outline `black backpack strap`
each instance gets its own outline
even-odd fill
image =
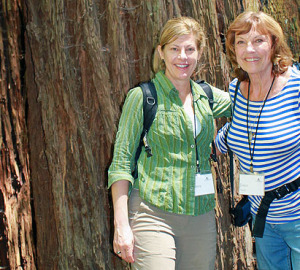
[[[146,82],[144,82],[139,84],[142,90],[143,94],[143,114],[144,118],[143,123],[143,130],[141,136],[139,145],[136,152],[135,159],[135,165],[134,170],[132,173],[133,177],[136,179],[138,175],[137,168],[137,162],[141,153],[142,148],[144,145],[148,157],[152,157],[151,148],[148,144],[147,139],[147,134],[154,120],[157,109],[157,94],[154,83],[150,81]]]
[[[211,87],[203,80],[197,80],[196,83],[198,83],[202,88],[206,94],[208,98],[209,102],[209,105],[212,111],[213,111],[213,103],[214,105],[213,93]]]
[[[213,111],[213,106],[214,102],[212,89],[211,89],[210,85],[209,85],[203,80],[197,80],[196,83],[197,83],[201,86],[205,93],[208,98],[209,105],[211,110]],[[217,161],[216,147],[214,141],[212,141],[212,152],[211,157],[214,162],[218,162]]]
[[[155,86],[153,82],[149,81],[149,82],[142,83],[139,85],[142,89],[143,93],[143,105],[144,123],[144,127],[143,132],[147,133],[149,130],[154,120],[157,109],[157,94]]]

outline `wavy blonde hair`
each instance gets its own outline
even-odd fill
[[[184,35],[193,34],[195,38],[196,42],[197,50],[201,51],[205,46],[205,37],[204,32],[202,28],[198,22],[194,19],[190,17],[177,17],[179,18],[174,18],[167,21],[162,30],[160,35],[159,44],[162,50],[164,49],[164,46],[174,41],[180,36]],[[156,73],[161,70],[165,70],[165,66],[164,62],[160,57],[160,56],[156,47],[154,54],[153,61],[153,71]]]
[[[281,26],[269,15],[263,12],[258,12],[246,11],[238,16],[231,24],[228,29],[226,36],[226,49],[227,55],[233,66],[234,70],[233,75],[241,81],[248,80],[249,78],[248,73],[240,68],[237,62],[235,50],[235,39],[236,35],[246,34],[252,29],[256,30],[260,33],[266,35],[270,35],[272,42],[272,49],[271,60],[273,64],[273,73],[276,75],[284,73],[292,63],[292,53],[286,42]]]

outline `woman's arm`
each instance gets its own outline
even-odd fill
[[[118,131],[116,137],[116,141],[114,147],[114,153],[112,162],[108,171],[108,188],[111,188],[112,194],[114,213],[114,233],[113,248],[115,253],[116,253],[126,261],[130,263],[134,261],[133,254],[134,238],[129,224],[128,213],[128,195],[129,185],[134,185],[134,180],[131,171],[134,160],[134,154],[140,141],[140,135],[142,131],[143,123],[143,95],[140,88],[135,88],[130,90],[125,101],[119,123]]]
[[[226,117],[230,117],[231,115],[232,110],[231,107],[231,101],[229,93],[221,90],[217,88],[213,87],[213,98],[214,102],[213,111],[214,118]]]
[[[133,254],[134,240],[132,231],[129,224],[128,213],[128,199],[129,181],[125,180],[121,180],[112,184],[111,188],[112,194],[113,203],[114,211],[114,237],[113,244],[114,252],[124,259],[126,262],[130,263],[134,262]],[[119,255],[117,252],[121,252]]]
[[[216,137],[215,140],[216,149],[220,151],[222,153],[226,153],[228,150],[227,140],[226,137],[228,132],[229,126],[230,128],[230,123],[226,123],[218,132]],[[217,152],[217,155],[221,154]]]

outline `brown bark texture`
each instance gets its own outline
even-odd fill
[[[231,78],[229,65],[224,52],[224,35],[229,24],[244,9],[264,10],[274,16],[282,25],[295,56],[299,56],[300,37],[299,0],[274,1],[218,0],[155,0],[151,1],[143,0],[0,0],[0,158],[0,269],[129,269],[128,265],[115,256],[112,249],[113,225],[113,214],[110,196],[107,186],[107,170],[112,158],[113,144],[124,99],[128,90],[139,82],[148,80],[151,76],[151,64],[152,56],[162,25],[170,18],[176,16],[191,16],[198,19],[207,34],[207,44],[202,61],[202,72],[196,76],[225,90]],[[248,227],[236,228],[232,227],[229,212],[230,188],[228,178],[228,157],[219,158],[219,166],[214,164],[218,190],[216,201],[218,240],[216,269],[255,269],[252,238]],[[216,123],[219,128],[227,119],[221,119]]]
[[[1,161],[0,166],[0,265],[1,269],[36,269],[34,260],[35,248],[32,236],[32,216],[30,190],[29,145],[27,125],[26,121],[27,107],[26,94],[24,86],[24,67],[25,63],[24,54],[24,45],[21,38],[24,34],[24,23],[23,18],[20,14],[21,6],[20,1],[0,1],[0,128],[1,132],[0,137],[0,157]]]

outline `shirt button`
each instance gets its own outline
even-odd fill
[[[191,144],[191,148],[194,148],[196,146],[192,145]]]

